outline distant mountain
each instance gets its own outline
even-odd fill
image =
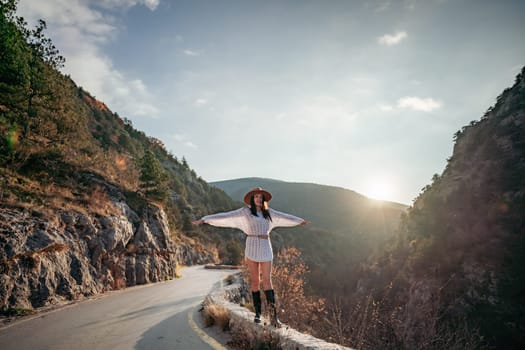
[[[343,290],[356,282],[351,278],[352,270],[385,242],[392,237],[399,224],[401,215],[406,211],[407,206],[399,203],[373,200],[355,192],[344,188],[308,183],[295,183],[263,178],[244,178],[240,179],[214,182],[209,183],[223,190],[234,199],[242,202],[245,193],[253,187],[262,187],[274,194],[270,204],[272,208],[296,215],[313,222],[309,226],[291,229],[276,230],[273,241],[277,248],[284,246],[295,246],[300,249],[312,272],[310,282],[318,292],[334,290],[334,284]]]
[[[336,232],[356,232],[366,228],[392,231],[397,225],[400,213],[409,207],[395,202],[373,200],[353,191],[338,187],[308,183],[287,182],[278,180],[255,177],[213,182],[209,184],[223,190],[235,200],[242,201],[245,193],[255,187],[262,187],[270,191],[274,196],[271,202],[272,207],[294,213],[311,221],[318,227]],[[385,222],[378,227],[377,216],[385,217]],[[367,222],[367,218],[374,219]]]

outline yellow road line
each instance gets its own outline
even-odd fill
[[[195,322],[192,315],[193,313],[193,309],[191,309],[188,314],[188,321],[190,326],[200,337],[203,341],[210,345],[213,349],[218,350],[229,350],[223,346],[213,338],[206,334]]]

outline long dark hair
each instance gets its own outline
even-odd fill
[[[267,204],[264,194],[262,196],[263,207],[262,205],[262,213],[264,218],[268,220],[273,221],[272,220]],[[254,200],[254,196],[253,194],[250,198],[250,210],[253,216],[258,216],[256,206]]]

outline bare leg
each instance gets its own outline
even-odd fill
[[[260,263],[262,275],[263,288],[264,290],[268,290],[273,289],[272,281],[271,277],[272,267],[272,261],[267,261],[269,262],[262,262]]]
[[[271,261],[267,262],[260,262],[262,273],[262,280],[267,302],[269,308],[271,323],[274,327],[280,327],[281,323],[278,318],[277,310],[275,302],[275,294],[273,288],[271,276],[272,268],[272,262]]]
[[[246,258],[246,263],[247,263],[250,276],[251,284],[251,290],[252,292],[259,291],[260,281],[260,271],[259,267],[261,263],[257,262],[251,260]]]

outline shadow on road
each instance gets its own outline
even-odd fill
[[[190,349],[194,350],[205,349],[211,349],[190,327],[188,321],[188,313],[193,311],[197,304],[202,301],[202,296],[193,298],[187,299],[175,304],[185,304],[189,306],[176,314],[160,322],[143,333],[141,338],[137,342],[134,349],[150,350],[151,349],[161,350],[166,349]],[[136,313],[132,313],[129,317],[141,317],[141,310]],[[152,308],[147,308],[142,312],[150,312],[156,310],[147,310]],[[168,305],[165,307],[173,307],[174,305]],[[151,309],[158,309],[157,306]]]

